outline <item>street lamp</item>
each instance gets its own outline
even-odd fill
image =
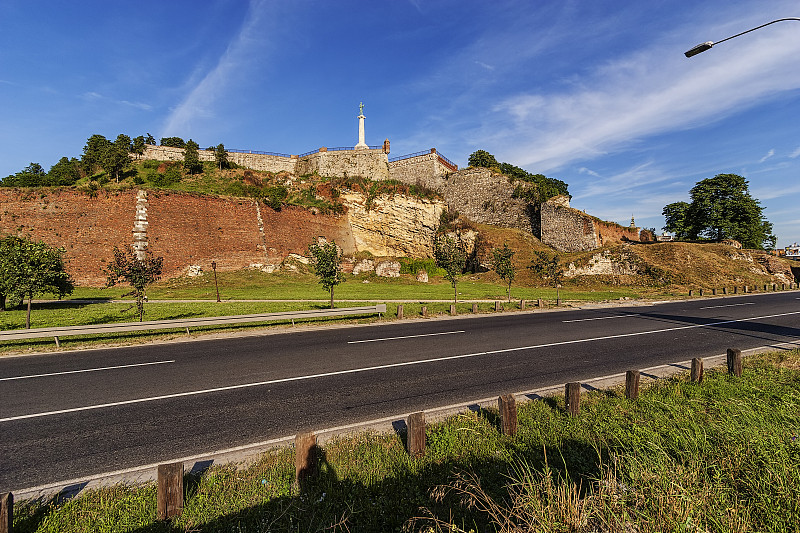
[[[788,17],[774,20],[756,27],[737,34],[726,38],[716,42],[708,41],[697,45],[685,52],[685,56],[688,58],[708,50],[712,48],[715,45],[756,30],[775,23],[789,20],[800,21],[800,18],[794,17]]]
[[[216,267],[217,266],[215,261],[212,261],[211,265],[214,273],[216,292],[217,300],[218,304],[221,301],[220,298],[217,280]]]

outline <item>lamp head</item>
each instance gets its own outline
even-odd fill
[[[689,50],[685,52],[685,56],[688,58],[708,50],[712,48],[715,43],[711,41],[707,41],[707,42],[699,44],[695,46]]]

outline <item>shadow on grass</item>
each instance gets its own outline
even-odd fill
[[[461,505],[457,496],[451,493],[438,501],[430,496],[433,490],[452,481],[456,473],[472,473],[480,480],[481,488],[497,502],[508,496],[505,487],[515,466],[508,461],[492,458],[476,460],[458,459],[436,462],[415,469],[414,463],[393,475],[370,484],[341,478],[329,462],[323,449],[317,452],[318,475],[304,479],[291,495],[277,497],[188,527],[177,521],[156,522],[133,530],[133,533],[167,533],[191,531],[215,532],[230,531],[353,531],[374,532],[399,531],[412,520],[418,519],[411,530],[416,530],[431,522],[425,519],[432,515],[459,525],[468,530],[487,531],[494,529],[487,516]],[[598,458],[594,450],[577,441],[567,441],[561,444],[561,453],[547,459],[552,468],[562,473],[568,470],[575,480],[592,479],[599,475],[599,461],[592,462],[590,457]],[[541,471],[545,464],[542,447],[526,447],[523,442],[515,451],[518,458],[537,471]],[[191,489],[186,489],[188,498],[194,495]],[[583,487],[591,484],[584,480]]]

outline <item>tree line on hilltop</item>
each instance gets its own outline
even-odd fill
[[[0,186],[11,187],[71,186],[85,177],[102,185],[113,179],[116,183],[126,178],[125,174],[132,166],[132,154],[141,156],[145,151],[146,145],[156,145],[155,137],[148,133],[134,138],[121,133],[112,141],[99,134],[92,135],[87,141],[80,159],[63,157],[47,171],[38,163],[33,162],[23,169],[0,180]],[[183,168],[191,175],[203,170],[199,157],[199,145],[192,140],[185,141],[179,137],[163,137],[160,142],[160,146],[184,148],[184,157]],[[215,153],[215,163],[220,170],[230,166],[227,153],[223,144],[205,149]],[[140,177],[138,181],[134,178],[138,185],[145,181]],[[170,176],[172,182],[181,177]],[[156,185],[165,185],[169,183],[156,183]]]

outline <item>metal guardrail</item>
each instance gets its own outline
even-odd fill
[[[291,320],[308,318],[370,314],[381,314],[386,313],[386,304],[379,304],[374,306],[356,307],[333,309],[309,310],[216,317],[201,317],[185,319],[120,323],[42,328],[0,331],[0,342],[14,340],[53,337],[59,346],[59,337],[92,334],[106,334],[111,333],[165,329],[185,329],[209,326],[273,321],[278,320]]]
[[[451,170],[457,170],[458,166],[440,153],[437,152],[440,162],[444,163],[445,165],[451,168]]]
[[[287,158],[291,158],[291,154],[279,153],[275,152],[252,150],[234,149],[230,149],[226,148],[225,152],[236,153],[254,154],[263,155],[267,155],[280,157]]]
[[[426,150],[418,152],[389,158],[389,162],[393,162],[420,156],[427,155],[433,153],[429,150]]]

